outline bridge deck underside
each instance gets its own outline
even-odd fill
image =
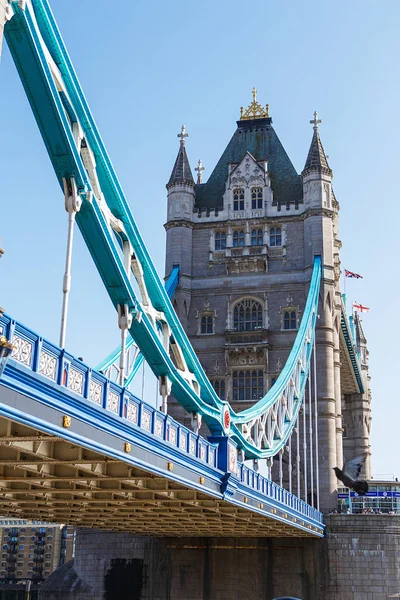
[[[165,536],[234,536],[257,537],[308,536],[307,532],[296,529],[289,523],[281,523],[186,487],[166,478],[153,475],[143,470],[64,440],[44,433],[5,418],[0,418],[0,514],[19,518],[49,521],[106,530],[121,531],[142,535]]]

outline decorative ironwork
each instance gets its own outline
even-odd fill
[[[187,434],[181,431],[179,444],[179,448],[185,451],[186,451],[187,447]]]
[[[97,404],[101,405],[102,397],[102,386],[99,382],[95,381],[92,379],[90,383],[89,392],[89,400]]]
[[[176,445],[177,439],[177,430],[175,427],[171,426],[169,430],[169,440],[172,444]]]
[[[113,391],[111,389],[108,394],[107,403],[107,409],[113,412],[118,414],[119,402],[119,395]]]
[[[149,431],[151,430],[151,415],[148,411],[143,409],[142,411],[141,426],[145,429]]]
[[[155,425],[155,434],[160,437],[163,437],[163,422],[160,418],[156,418]]]
[[[54,356],[43,350],[42,350],[40,354],[39,367],[39,373],[55,381],[56,379],[56,374],[57,360]]]
[[[14,347],[12,351],[11,357],[15,360],[29,367],[31,366],[33,346],[33,344],[24,338],[19,336],[20,335],[15,334],[12,341]]]
[[[196,453],[196,442],[194,438],[192,437],[190,437],[190,454],[194,455],[195,457]]]
[[[208,461],[210,465],[214,465],[215,459],[215,448],[210,446],[209,448],[209,452]]]
[[[206,461],[206,446],[202,444],[200,446],[200,456],[201,460]]]
[[[71,366],[69,371],[68,382],[68,389],[78,394],[82,395],[83,391],[83,373]]]
[[[127,409],[127,420],[128,420],[136,424],[138,423],[138,407],[136,403],[132,402],[128,402]]]

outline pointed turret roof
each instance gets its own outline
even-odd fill
[[[269,114],[269,104],[265,108],[257,102],[255,89],[253,89],[253,101],[247,109],[241,109],[241,117],[237,124],[237,128],[221,157],[206,183],[196,184],[196,208],[213,208],[222,207],[228,173],[228,165],[240,163],[248,151],[257,162],[268,161],[268,171],[274,196],[274,204],[286,204],[303,202],[303,188],[301,178],[295,169],[272,126],[272,120]]]
[[[183,124],[181,132],[178,136],[180,139],[180,146],[177,157],[168,182],[167,188],[175,184],[185,184],[194,186],[195,184],[191,170],[185,146],[185,138],[188,137],[185,126]]]
[[[302,173],[303,175],[310,170],[315,170],[332,175],[332,171],[329,166],[327,159],[319,134],[318,126],[322,121],[318,118],[318,114],[315,110],[314,115],[314,119],[309,122],[314,125],[314,132],[304,169]]]

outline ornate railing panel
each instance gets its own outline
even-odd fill
[[[83,415],[98,428],[118,433],[121,439],[131,439],[126,431],[132,430],[132,439],[139,439],[134,436],[138,431],[151,447],[157,447],[168,461],[169,451],[180,455],[186,465],[196,463],[197,472],[209,476],[220,483],[222,497],[268,516],[292,523],[296,527],[321,536],[323,532],[323,517],[321,513],[294,495],[242,463],[237,462],[236,444],[233,440],[223,437],[211,442],[183,426],[169,416],[141,400],[126,389],[119,386],[65,351],[4,314],[0,319],[0,332],[14,344],[17,342],[22,351],[16,351],[8,361],[0,383],[24,394],[30,394],[42,404],[49,404],[53,411],[56,406],[61,407],[63,414]],[[32,425],[29,415],[25,415],[28,425]],[[54,431],[55,435],[62,435],[62,431]],[[4,406],[0,402],[0,413]],[[75,411],[78,405],[80,412]]]

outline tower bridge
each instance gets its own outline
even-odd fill
[[[269,106],[258,103],[256,88],[248,109],[242,108],[235,132],[207,181],[200,160],[195,183],[187,151],[187,129],[182,126],[178,152],[167,186],[166,286],[157,274],[91,114],[47,0],[0,0],[0,23],[45,144],[63,195],[68,216],[68,235],[59,344],[46,340],[18,321],[18,315],[0,314],[0,512],[5,515],[65,522],[81,527],[76,562],[64,576],[81,581],[91,577],[85,557],[103,551],[109,564],[123,556],[133,556],[139,546],[129,534],[169,538],[166,548],[207,548],[194,539],[209,538],[212,548],[222,547],[216,538],[242,538],[244,548],[263,548],[249,545],[249,539],[262,538],[275,557],[269,538],[310,538],[301,542],[302,557],[324,537],[323,513],[335,507],[337,483],[332,467],[343,463],[343,456],[366,454],[365,477],[370,477],[370,395],[366,341],[358,316],[349,316],[340,289],[339,205],[332,187],[332,172],[320,138],[318,113],[314,113],[312,142],[301,175],[296,172],[273,127]],[[66,346],[73,238],[77,224],[113,305],[121,335],[120,345],[94,368],[68,353]],[[154,407],[132,393],[129,388],[144,360],[157,378],[160,391]],[[113,557],[102,547],[102,537],[126,544]],[[103,584],[93,581],[84,593],[85,598],[101,598]],[[142,563],[150,550],[145,542],[139,553]],[[176,537],[192,539],[184,546]],[[161,560],[154,549],[153,561]]]

